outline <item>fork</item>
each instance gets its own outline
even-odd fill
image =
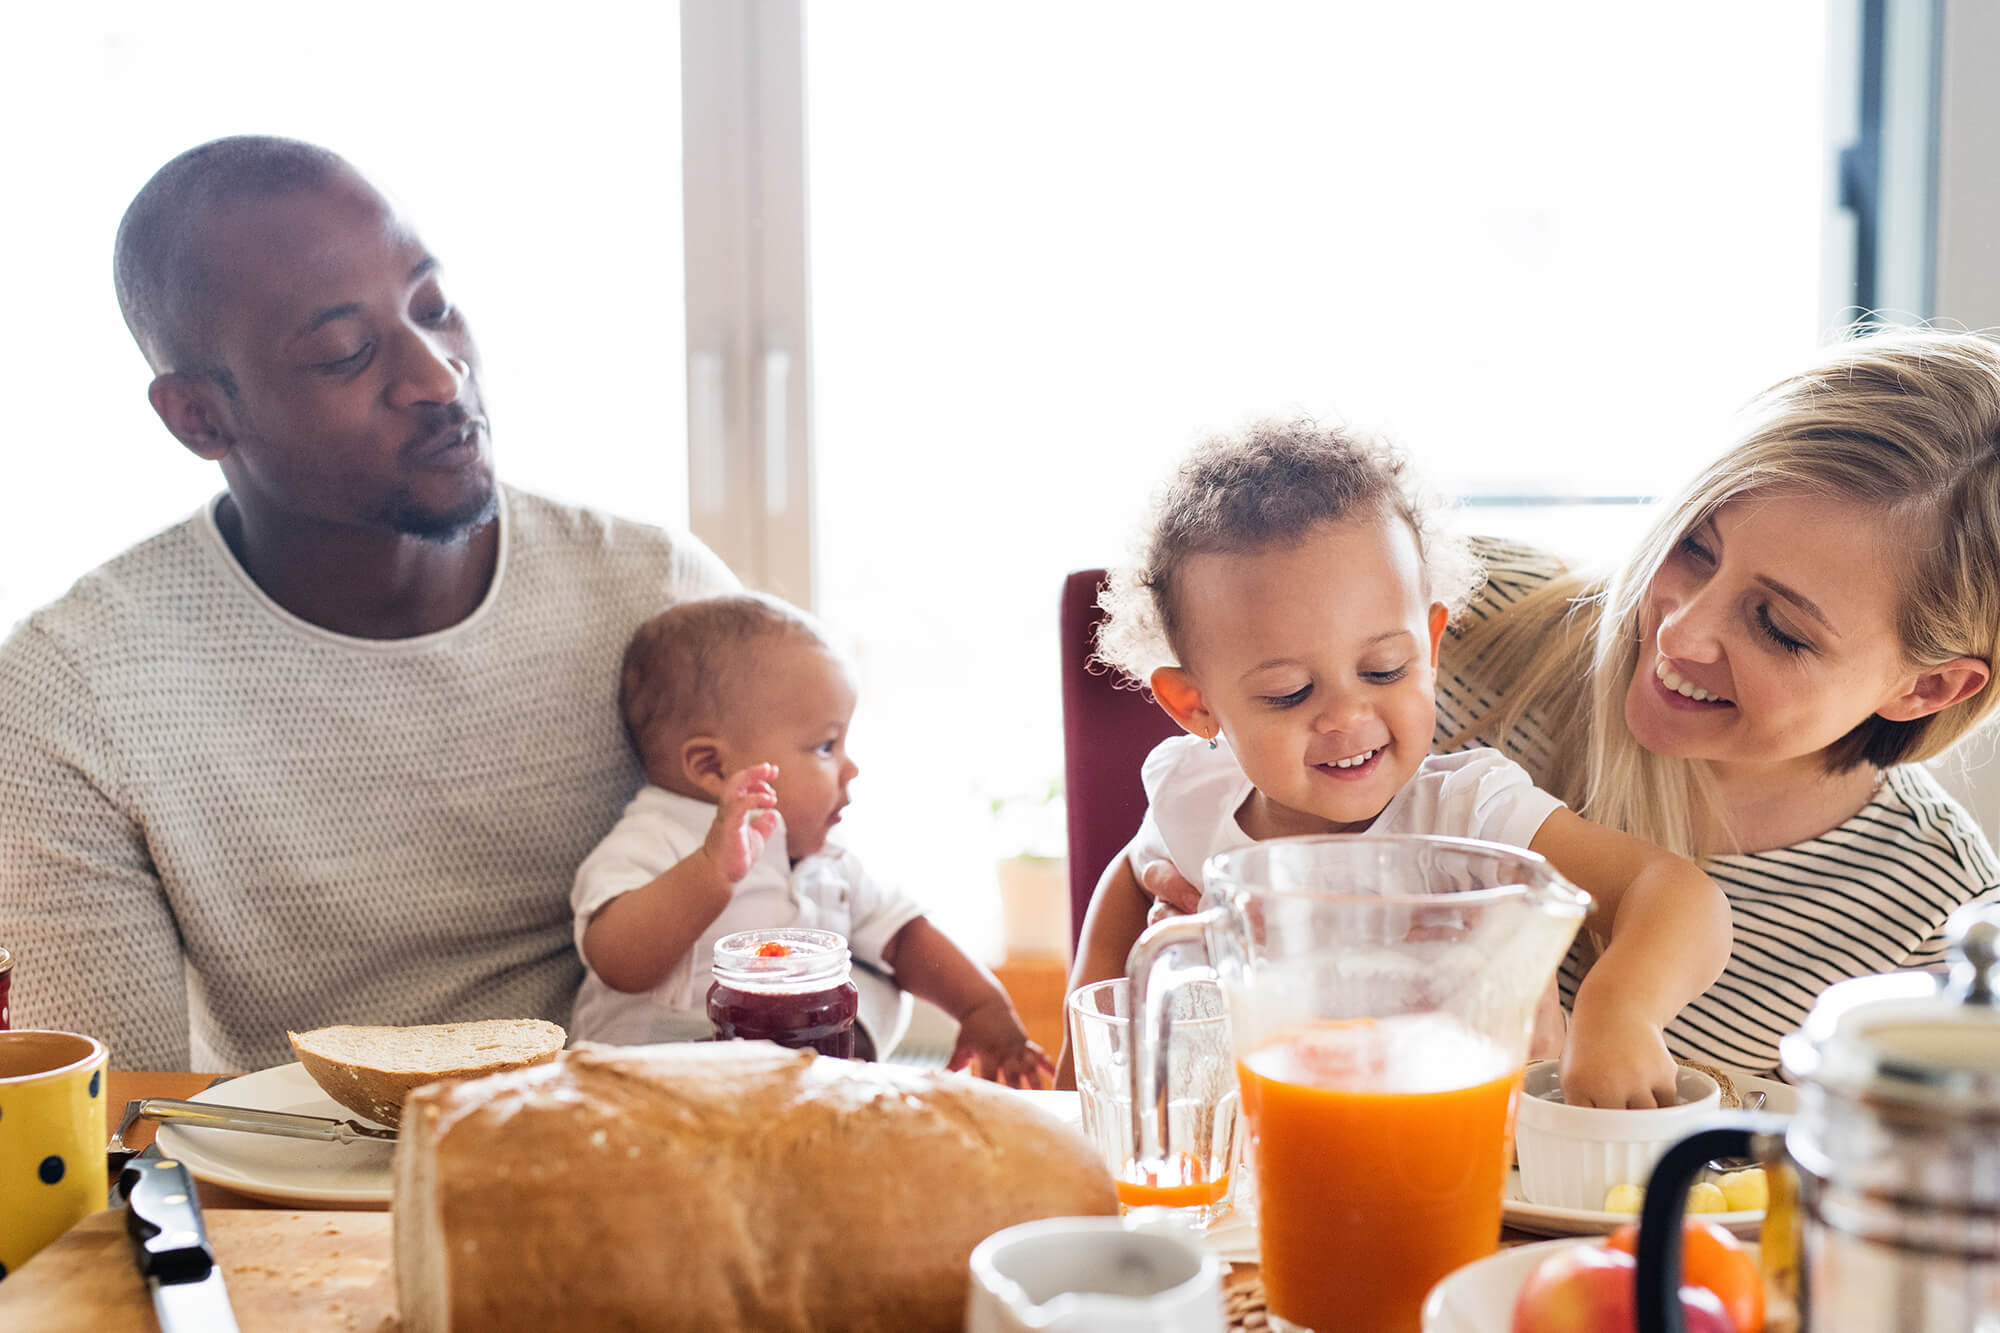
[[[1725,1173],[1743,1170],[1759,1164],[1756,1159],[1747,1157],[1724,1157],[1710,1160],[1707,1164],[1709,1170]],[[1766,1093],[1761,1090],[1752,1090],[1743,1100],[1740,1109],[1747,1112],[1754,1112],[1762,1109],[1766,1101]]]
[[[125,1145],[124,1136],[139,1118],[140,1111],[145,1099],[135,1098],[127,1101],[119,1124],[107,1143],[107,1172],[117,1174],[141,1150]]]

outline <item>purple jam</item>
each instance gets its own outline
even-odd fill
[[[796,928],[776,928],[733,933],[715,942],[712,983],[705,1006],[717,1040],[767,1040],[792,1049],[809,1049],[823,1055],[851,1059],[857,1054],[858,992],[850,977],[850,957],[846,939],[833,932]]]
[[[855,1022],[858,1012],[858,991],[850,979],[828,988],[809,992],[765,992],[741,990],[717,980],[707,995],[707,1015],[715,1026],[717,1040],[768,1040],[789,1048],[811,1049],[823,1055],[853,1059],[856,1048]]]

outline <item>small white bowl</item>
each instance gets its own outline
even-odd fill
[[[1676,1087],[1681,1101],[1671,1108],[1621,1109],[1570,1106],[1547,1098],[1560,1087],[1556,1060],[1528,1064],[1516,1118],[1516,1144],[1522,1195],[1528,1202],[1547,1207],[1602,1211],[1607,1190],[1622,1183],[1645,1187],[1653,1165],[1668,1146],[1712,1119],[1720,1108],[1720,1091],[1713,1077],[1682,1066]]]

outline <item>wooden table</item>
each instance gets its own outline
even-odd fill
[[[242,1333],[393,1333],[399,1327],[394,1296],[390,1218],[386,1211],[302,1211],[273,1204],[201,1181],[199,1195]],[[0,1329],[32,1329],[40,1333],[119,1333],[156,1328],[150,1298],[133,1265],[122,1213],[107,1211],[90,1216],[0,1284]],[[152,1096],[185,1099],[212,1086],[217,1076],[193,1073],[112,1071],[106,1083],[107,1139],[129,1099]],[[1231,1330],[1252,1333],[1267,1327],[1255,1265],[1237,1265],[1228,1276],[1226,1291]],[[146,1121],[126,1137],[134,1148],[151,1142],[153,1126]],[[1502,1246],[1541,1238],[1510,1232],[1503,1233]]]

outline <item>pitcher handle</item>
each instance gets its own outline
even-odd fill
[[[1225,908],[1211,907],[1189,915],[1170,917],[1147,928],[1132,947],[1127,960],[1127,1012],[1131,1015],[1129,1065],[1134,1161],[1142,1176],[1146,1169],[1162,1170],[1166,1163],[1170,1089],[1170,1035],[1173,994],[1183,983],[1208,974],[1197,969],[1171,966],[1171,951],[1180,944],[1205,942],[1208,926],[1222,918]]]
[[[1637,1333],[1686,1333],[1679,1293],[1682,1262],[1682,1227],[1688,1191],[1698,1173],[1715,1157],[1753,1157],[1768,1164],[1783,1153],[1783,1131],[1789,1117],[1746,1113],[1731,1117],[1727,1123],[1694,1132],[1668,1148],[1654,1166],[1642,1201],[1635,1273]]]

